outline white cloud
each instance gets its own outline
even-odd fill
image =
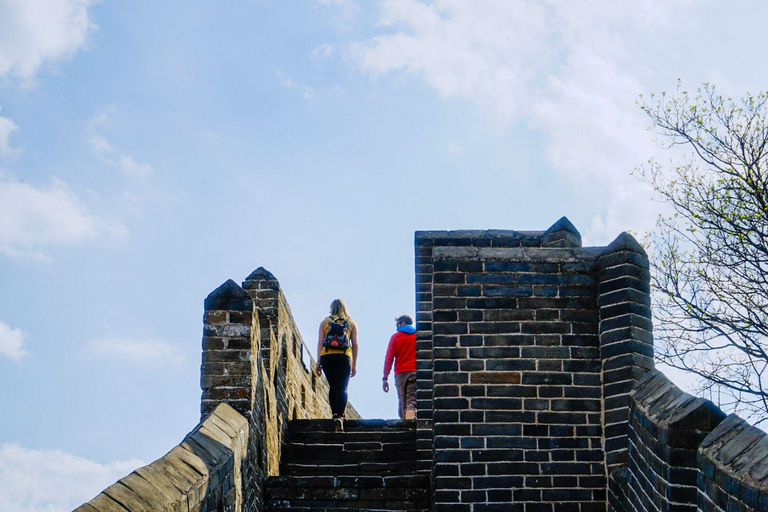
[[[19,127],[10,119],[2,116],[0,116],[0,156],[7,157],[15,156],[21,152],[21,149],[12,147],[9,140],[12,133],[18,131]]]
[[[101,161],[109,166],[117,168],[122,174],[131,179],[138,180],[144,179],[152,172],[153,168],[149,163],[143,162],[138,162],[131,156],[107,140],[102,131],[109,127],[112,119],[118,114],[117,110],[113,107],[109,107],[87,121],[87,125],[91,134],[88,139],[89,144],[94,152]]]
[[[424,3],[414,0],[390,0],[384,3],[380,24],[394,31],[353,47],[352,56],[363,69],[374,74],[402,70],[419,75],[443,96],[470,98],[496,114],[507,117],[516,116],[529,101],[533,86],[552,65],[557,54],[546,5],[536,2],[478,0],[471,2],[447,0]]]
[[[291,77],[286,75],[281,71],[277,71],[277,76],[281,83],[285,88],[299,91],[305,100],[310,100],[315,97],[316,93],[315,89],[306,85],[300,83],[295,80]]]
[[[150,174],[152,170],[152,166],[145,162],[137,162],[131,157],[127,155],[120,155],[116,162],[117,167],[127,176],[143,178]]]
[[[28,84],[33,82],[35,75],[43,64],[56,62],[69,57],[86,45],[89,35],[95,27],[90,18],[88,9],[98,0],[0,0],[0,77],[12,77],[17,78]]]
[[[658,151],[646,130],[648,121],[634,104],[640,93],[649,92],[648,77],[652,75],[647,63],[657,64],[658,56],[647,54],[638,41],[655,41],[681,30],[682,9],[690,4],[690,0],[655,0],[638,5],[604,0],[559,1],[509,0],[477,0],[469,3],[459,0],[385,0],[380,19],[382,34],[350,46],[349,59],[372,76],[402,71],[421,78],[443,96],[469,99],[486,111],[492,122],[505,126],[524,119],[545,137],[545,159],[558,174],[590,195],[605,200],[605,213],[596,219],[585,237],[594,243],[604,243],[626,228],[642,231],[651,227],[655,218],[654,209],[648,207],[650,195],[645,186],[628,174]]]
[[[89,356],[93,356],[101,358],[132,363],[147,366],[161,366],[169,364],[177,364],[183,361],[183,356],[171,348],[165,341],[154,338],[109,337],[89,341],[84,347],[84,353]]]
[[[26,335],[21,329],[13,328],[2,321],[0,321],[0,355],[7,357],[17,362],[20,362],[21,357],[27,353],[25,349],[25,341]]]
[[[621,232],[630,229],[641,231],[649,230],[654,224],[658,211],[651,202],[651,189],[629,173],[659,150],[646,131],[647,120],[633,102],[644,90],[636,78],[618,68],[613,62],[589,52],[575,52],[557,76],[551,76],[546,87],[550,94],[532,106],[529,115],[530,125],[544,133],[547,139],[545,159],[559,173],[582,190],[605,201],[605,212],[594,219],[585,233],[585,243],[602,244],[609,242]]]
[[[0,446],[0,510],[7,512],[69,512],[81,504],[90,500],[107,487],[137,468],[145,465],[142,461],[134,459],[103,464],[70,454],[60,450],[38,450],[25,448],[13,443],[7,443]]]
[[[325,43],[318,46],[312,51],[312,56],[315,58],[328,58],[333,54],[334,50],[334,46],[330,44]]]
[[[78,244],[102,236],[122,236],[125,232],[125,228],[119,224],[100,217],[89,210],[75,193],[61,180],[53,178],[48,186],[35,186],[16,179],[10,176],[0,174],[0,254],[23,258],[47,258],[46,249],[57,246]]]

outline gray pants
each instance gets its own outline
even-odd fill
[[[397,391],[399,403],[399,415],[401,419],[405,418],[405,410],[411,410],[416,411],[416,371],[411,371],[409,372],[402,372],[395,375],[395,383]]]

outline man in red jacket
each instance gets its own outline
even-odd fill
[[[395,365],[395,381],[399,402],[399,415],[401,419],[414,419],[416,415],[416,330],[413,326],[413,319],[406,314],[396,318],[397,332],[390,338],[385,358],[382,388],[385,393],[389,391],[388,377],[394,361]]]

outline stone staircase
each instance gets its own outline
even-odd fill
[[[329,512],[335,510],[369,512],[387,511],[428,512],[430,507],[429,475],[415,472],[415,420],[346,420],[344,432],[336,432],[332,420],[295,420],[290,422],[287,442],[283,444],[280,475],[268,479],[266,488],[267,512]]]

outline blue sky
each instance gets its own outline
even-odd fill
[[[299,0],[291,2],[0,0],[0,387],[0,510],[68,511],[138,465],[153,460],[179,442],[198,420],[202,299],[229,277],[239,282],[260,265],[278,276],[307,342],[334,297],[344,298],[360,328],[361,353],[358,375],[351,383],[351,400],[366,417],[394,417],[397,399],[380,391],[380,369],[395,315],[414,311],[412,232],[424,229],[545,229],[564,214],[581,230],[586,244],[605,245],[625,229],[641,233],[651,227],[659,207],[630,172],[653,156],[666,160],[635,103],[639,94],[673,90],[679,78],[687,89],[709,80],[735,96],[767,89],[762,36],[767,7],[763,2],[668,1],[632,2],[593,1]]]

